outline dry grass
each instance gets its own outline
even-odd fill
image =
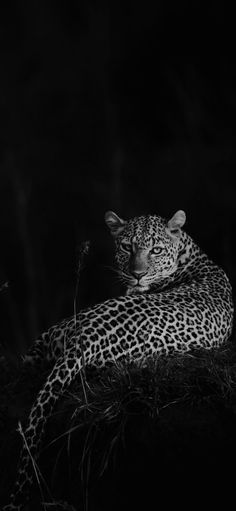
[[[44,502],[44,509],[66,509],[66,505],[60,501],[67,500],[74,503],[77,509],[78,502],[83,502],[83,509],[89,510],[91,487],[104,477],[110,477],[119,462],[121,454],[129,451],[131,444],[144,434],[144,442],[151,452],[158,443],[166,442],[167,455],[176,443],[180,446],[186,442],[184,435],[176,441],[176,431],[185,430],[191,435],[199,426],[199,422],[204,425],[199,434],[199,446],[205,443],[204,435],[210,423],[213,428],[213,435],[217,426],[213,424],[216,415],[225,421],[236,422],[236,352],[233,340],[229,344],[217,350],[207,351],[199,351],[189,354],[172,357],[150,358],[145,365],[130,363],[117,363],[103,370],[87,370],[83,388],[79,377],[64,395],[49,422],[42,452],[40,470],[58,500],[51,499],[49,492],[44,492],[45,484],[42,484],[41,491],[44,497],[40,497],[37,490],[33,495],[34,509],[37,509],[37,501]],[[21,413],[22,421],[26,418],[31,403],[47,374],[26,374],[20,376],[16,367],[13,378],[9,365],[4,364],[1,376],[4,390],[1,394],[1,405],[4,409],[2,416],[2,446],[6,440],[4,431],[14,427],[20,408],[19,397],[23,403]],[[63,471],[66,464],[69,489],[62,489]],[[14,413],[14,405],[8,406],[13,401],[18,403]],[[216,438],[224,436],[223,431]],[[7,376],[11,377],[10,384]]]

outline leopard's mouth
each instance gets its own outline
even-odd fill
[[[148,291],[148,290],[150,286],[148,283],[143,283],[139,281],[135,281],[137,282],[131,283],[131,289],[136,293],[142,293]]]
[[[156,274],[155,276],[149,275],[145,275],[145,277],[141,278],[135,278],[134,276],[127,272],[128,273],[123,273],[122,278],[123,276],[123,282],[125,282],[127,287],[131,290],[133,290],[136,292],[144,292],[148,290],[149,290],[151,285],[156,282]]]

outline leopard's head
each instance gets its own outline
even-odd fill
[[[139,293],[148,291],[153,284],[158,284],[175,272],[177,268],[179,251],[181,234],[181,229],[185,222],[186,216],[184,211],[180,210],[168,221],[156,215],[151,215],[136,217],[130,220],[126,221],[117,216],[114,212],[108,211],[105,215],[105,220],[115,240],[116,250],[115,258],[121,280],[125,283],[128,288],[129,292]]]

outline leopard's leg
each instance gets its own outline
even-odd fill
[[[63,320],[60,324],[50,327],[50,329],[42,334],[32,345],[28,350],[25,355],[22,356],[22,361],[25,366],[30,366],[37,367],[44,366],[46,362],[56,362],[59,357],[65,352],[68,342],[68,336],[70,337],[74,327],[75,330],[77,330],[77,324],[79,320],[79,315],[73,317],[69,320]]]
[[[28,497],[28,491],[33,479],[32,459],[37,461],[42,436],[44,431],[44,427],[48,417],[49,417],[56,402],[62,393],[72,381],[82,368],[83,363],[89,364],[91,359],[91,354],[88,350],[84,349],[82,358],[81,353],[81,343],[83,340],[82,335],[80,339],[71,337],[64,355],[58,359],[44,386],[40,392],[33,406],[28,420],[28,424],[24,432],[24,444],[21,452],[18,470],[18,475],[13,492],[10,497],[11,503],[3,507],[3,511],[21,511],[25,508],[25,503]]]
[[[25,367],[26,366],[39,367],[44,365],[46,360],[48,359],[48,354],[50,354],[50,336],[49,332],[47,332],[43,334],[36,340],[35,340],[31,347],[28,350],[22,357],[22,361]]]

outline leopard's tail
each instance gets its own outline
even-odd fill
[[[17,474],[17,479],[15,483],[14,490],[10,497],[10,503],[1,509],[3,511],[22,511],[28,498],[28,493],[33,477],[33,466],[38,457],[42,437],[47,419],[51,414],[53,407],[60,396],[67,388],[81,369],[84,362],[87,362],[87,355],[85,350],[82,358],[81,350],[79,342],[72,338],[64,355],[58,359],[52,371],[49,375],[43,388],[39,393],[33,406],[29,417],[27,426],[23,434],[24,440],[24,444],[21,452]]]

